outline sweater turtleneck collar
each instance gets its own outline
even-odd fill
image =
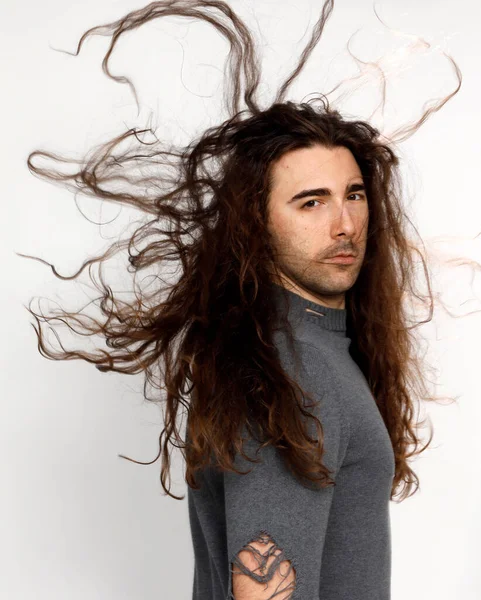
[[[293,317],[318,326],[323,329],[335,332],[342,337],[347,337],[347,309],[331,308],[307,299],[294,292],[275,283],[270,282],[270,286],[273,292],[276,304],[281,310],[283,307],[283,293],[286,292],[289,302],[288,317],[290,321]]]

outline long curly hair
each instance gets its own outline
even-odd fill
[[[156,1],[116,21],[87,30],[79,41],[76,56],[85,38],[94,33],[113,36],[103,63],[104,72],[113,79],[130,82],[109,73],[108,60],[122,34],[158,17],[171,15],[200,18],[215,27],[230,43],[225,102],[228,117],[184,146],[141,139],[149,129],[128,129],[76,162],[39,149],[29,154],[27,162],[31,173],[81,193],[139,210],[144,216],[134,233],[114,242],[104,253],[87,259],[73,276],[60,275],[52,265],[36,257],[16,253],[48,264],[61,280],[77,279],[86,267],[100,295],[89,303],[98,306],[99,316],[88,315],[83,311],[53,310],[47,314],[26,308],[33,317],[40,354],[52,360],[84,359],[103,372],[145,374],[144,399],[161,404],[164,423],[155,460],[145,463],[120,455],[139,464],[152,464],[162,455],[161,484],[167,495],[183,500],[170,491],[170,446],[180,448],[185,459],[187,484],[198,490],[195,473],[213,461],[220,470],[234,470],[234,453],[243,451],[243,430],[257,437],[263,445],[274,444],[295,476],[323,487],[334,484],[323,461],[322,423],[302,404],[303,389],[282,369],[272,335],[271,275],[278,272],[279,262],[266,226],[273,164],[286,152],[319,144],[328,148],[345,147],[351,151],[362,172],[369,202],[369,220],[365,259],[355,284],[345,293],[351,353],[365,376],[388,431],[396,459],[391,498],[404,499],[416,491],[420,482],[409,464],[411,458],[424,451],[430,443],[422,444],[418,429],[425,423],[415,415],[418,399],[431,400],[426,383],[426,363],[416,353],[418,342],[412,330],[432,318],[433,302],[429,271],[422,249],[409,237],[408,228],[410,221],[403,206],[399,162],[393,143],[365,120],[349,120],[330,105],[327,95],[318,93],[306,102],[286,101],[284,97],[319,40],[335,3],[327,0],[298,63],[268,108],[261,108],[256,98],[261,75],[255,44],[247,27],[224,1]],[[126,249],[128,253],[127,273],[141,274],[153,269],[142,287],[134,281],[134,300],[122,299],[102,277],[105,261]],[[55,322],[66,325],[75,335],[103,339],[107,347],[91,351],[48,348],[42,328]],[[460,89],[461,75],[451,58],[458,80],[456,90],[425,111],[415,124],[397,132],[397,140],[405,139]],[[429,318],[410,326],[404,302],[409,294],[430,308]],[[74,173],[34,165],[37,156],[77,166]],[[416,255],[421,258],[428,289],[426,297],[415,289]],[[181,262],[178,277],[168,283],[163,276],[163,261]],[[318,437],[313,440],[307,433],[307,419],[314,419]],[[185,441],[179,422],[187,415]],[[156,390],[152,397],[146,392],[149,385]],[[120,149],[128,141],[134,148]],[[92,273],[98,266],[98,282]]]

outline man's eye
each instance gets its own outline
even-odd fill
[[[307,207],[307,209],[315,208],[312,206],[308,206],[307,205],[311,203],[312,202],[320,202],[317,200],[310,200],[303,204],[301,208],[304,209],[307,206]],[[354,196],[359,196],[359,199],[362,200],[364,199],[364,195],[360,193],[353,193],[349,195],[349,197]]]
[[[312,202],[319,202],[316,200],[311,200],[307,201],[304,205],[303,203],[302,209],[306,207],[306,206]],[[311,207],[313,206],[309,207],[307,208],[313,208]]]

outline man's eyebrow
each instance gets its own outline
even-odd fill
[[[312,196],[327,196],[332,195],[332,191],[328,188],[315,188],[311,189],[306,189],[299,192],[292,197],[288,202],[289,203],[304,198]],[[346,192],[349,192],[365,190],[365,186],[364,183],[355,183],[346,186]]]

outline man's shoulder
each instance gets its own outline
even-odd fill
[[[273,334],[273,340],[280,357],[283,361],[290,363],[296,360],[300,360],[303,364],[316,366],[316,369],[327,368],[327,357],[326,348],[321,339],[317,339],[300,329],[293,332],[292,338],[289,337],[287,332],[283,329],[278,329]]]

